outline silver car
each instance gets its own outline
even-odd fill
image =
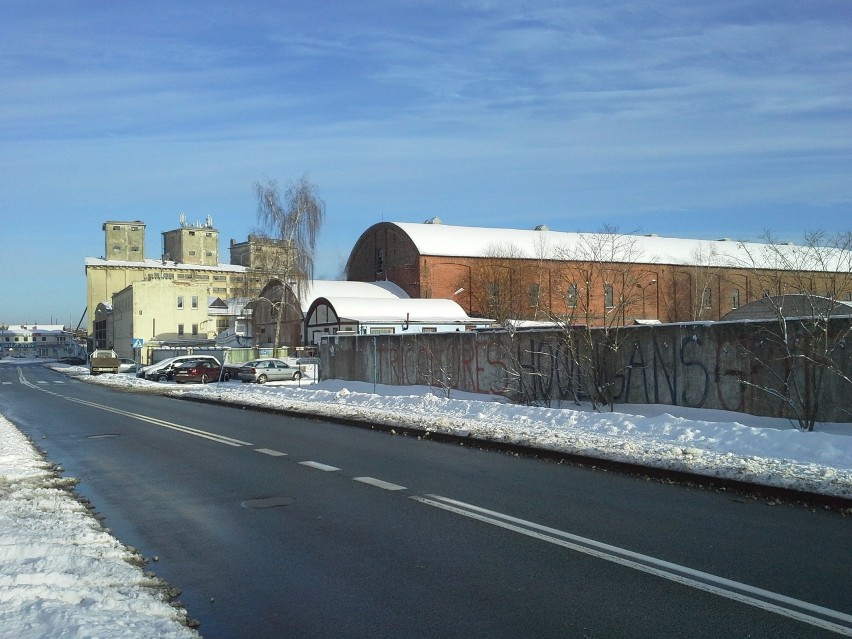
[[[138,363],[134,360],[127,358],[120,358],[119,361],[120,362],[118,370],[119,373],[136,373],[139,367]]]
[[[274,358],[265,358],[250,361],[240,367],[238,377],[244,382],[256,382],[262,384],[268,381],[295,380],[299,380],[302,375],[300,369],[289,364],[283,360]]]

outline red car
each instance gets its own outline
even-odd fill
[[[216,381],[218,381],[221,375],[223,381],[227,381],[231,378],[229,374],[226,370],[222,375],[221,365],[216,362],[209,360],[200,360],[198,361],[190,361],[184,362],[177,366],[173,370],[173,378],[177,383],[194,382],[206,383]]]

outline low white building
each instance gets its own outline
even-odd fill
[[[310,310],[318,299],[350,298],[363,300],[367,303],[379,300],[391,300],[408,299],[407,294],[396,284],[389,282],[367,282],[328,280],[313,280],[303,283],[284,284],[281,280],[273,279],[263,289],[260,296],[245,307],[250,314],[255,346],[272,347],[278,334],[278,346],[300,346],[304,344],[314,344],[308,329],[307,319]]]
[[[77,347],[69,331],[62,325],[21,324],[0,327],[0,357],[16,356],[53,358],[77,354]]]
[[[493,320],[469,317],[458,303],[447,299],[428,299],[394,298],[376,299],[348,297],[320,297],[313,302],[306,316],[306,328],[309,344],[318,344],[323,336],[342,334],[359,334],[366,335],[453,332],[486,328],[493,325]]]

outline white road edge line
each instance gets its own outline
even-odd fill
[[[852,622],[852,616],[813,604],[668,562],[530,522],[497,512],[436,495],[427,495],[426,497],[412,496],[415,501],[500,527],[515,532],[644,572],[678,583],[759,608],[846,636],[852,637],[852,627],[841,625],[744,594],[723,588],[723,586],[754,594],[845,622]],[[718,586],[685,576],[687,574],[719,584]]]
[[[354,477],[353,480],[387,490],[393,491],[406,490],[405,486],[402,486],[374,478],[370,477]]]
[[[303,461],[298,463],[305,466],[324,471],[329,472],[338,471],[341,469],[336,467],[328,465],[313,461]]]

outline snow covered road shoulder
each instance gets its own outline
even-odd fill
[[[139,558],[104,530],[92,514],[65,489],[72,480],[60,478],[23,435],[8,421],[0,415],[0,636],[18,639],[42,639],[46,637],[81,638],[85,637],[187,639],[198,638],[198,633],[184,625],[185,612],[168,604],[162,592],[162,582],[148,575],[138,566]]]

